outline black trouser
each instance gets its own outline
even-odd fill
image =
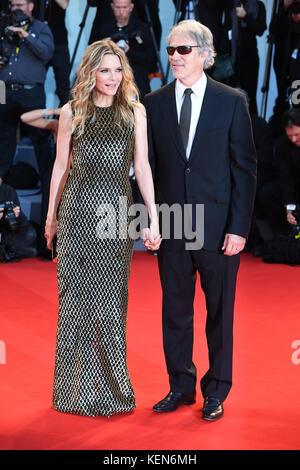
[[[214,396],[224,401],[230,390],[232,383],[233,316],[236,280],[239,264],[239,255],[229,257],[217,252],[202,250],[197,251],[171,252],[158,252],[158,257],[160,276],[163,292],[163,343],[171,391],[189,394],[195,392],[196,382],[196,368],[192,360],[193,354],[193,324],[194,308],[193,308],[197,270],[200,275],[201,286],[205,294],[207,314],[206,325],[206,332],[209,354],[209,369],[201,380],[201,388],[203,396]]]
[[[17,141],[16,136],[21,114],[34,109],[45,108],[45,96],[43,84],[30,89],[22,89],[15,91],[7,89],[6,94],[6,104],[0,105],[0,169],[5,181],[5,176],[13,162]],[[43,235],[49,197],[50,180],[54,161],[50,146],[49,131],[35,128],[28,125],[28,135],[31,137],[37,159],[41,183],[42,194],[41,233],[40,239],[41,243],[40,249],[43,250],[46,246]]]

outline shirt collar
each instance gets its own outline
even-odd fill
[[[177,78],[176,83],[176,92],[178,97],[182,99],[183,99],[184,93],[186,88],[191,88],[193,92],[196,96],[200,98],[203,97],[207,82],[207,77],[205,73],[203,72],[199,80],[194,84],[190,87],[183,85]]]

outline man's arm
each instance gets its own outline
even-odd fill
[[[45,23],[39,22],[39,27],[34,27],[32,32],[28,34],[28,36],[24,39],[25,43],[28,47],[42,62],[47,63],[52,57],[54,50],[54,42],[52,33],[50,29]]]
[[[232,184],[231,200],[229,217],[227,229],[227,233],[238,235],[247,238],[250,227],[256,188],[256,181],[257,161],[255,148],[253,140],[252,129],[250,118],[246,101],[243,96],[238,96],[237,98],[231,126],[229,146],[230,156],[230,165]]]

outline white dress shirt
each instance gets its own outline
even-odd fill
[[[190,127],[189,134],[188,142],[186,152],[186,157],[189,158],[200,114],[205,91],[207,83],[207,78],[205,73],[203,72],[200,79],[191,87],[187,87],[181,83],[177,78],[175,88],[176,106],[177,108],[178,124],[180,119],[180,113],[184,98],[184,93],[186,88],[191,88],[193,92],[191,95],[191,100],[192,106]]]

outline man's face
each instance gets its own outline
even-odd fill
[[[111,7],[113,10],[117,23],[120,23],[127,24],[129,21],[130,16],[134,6],[131,0],[113,0],[112,4],[111,2]]]
[[[288,137],[291,141],[294,144],[298,147],[300,147],[300,126],[293,125],[293,126],[286,128],[285,130]]]
[[[174,78],[178,79],[186,86],[191,86],[199,80],[201,76],[203,71],[203,67],[205,59],[205,54],[199,54],[199,47],[193,47],[191,53],[184,55],[180,55],[176,49],[174,55],[170,55],[169,58],[170,66],[171,66]],[[176,47],[184,45],[196,46],[195,42],[189,35],[180,33],[174,33],[170,39],[170,46]]]
[[[28,2],[25,0],[11,0],[11,11],[13,12],[18,9],[22,11],[23,13],[31,18],[34,5],[32,2]]]

